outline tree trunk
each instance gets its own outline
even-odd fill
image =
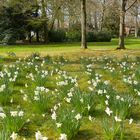
[[[119,47],[116,49],[125,49],[125,45],[124,41],[125,35],[125,14],[126,10],[125,12],[126,2],[128,0],[121,0],[121,5],[120,18],[120,25],[119,38]]]
[[[29,31],[28,37],[29,43],[32,43],[31,31]]]
[[[44,36],[43,34],[44,38],[44,43],[47,43],[48,39],[48,34],[47,23],[47,19],[46,10],[45,1],[43,0],[41,1],[42,5],[42,12],[43,24]]]
[[[98,31],[98,27],[97,16],[97,12],[95,10],[94,17],[95,30]]]
[[[37,29],[36,34],[36,40],[39,44],[40,39],[39,41],[39,31]]]
[[[86,49],[87,49],[86,35],[86,24],[87,26],[86,19],[86,0],[81,0],[81,48]]]
[[[43,27],[44,25],[43,30],[44,28],[44,43],[47,43],[48,41],[48,35],[47,24],[45,20]]]
[[[57,30],[59,30],[61,26],[59,17],[57,20]]]
[[[105,15],[106,5],[105,7],[106,1],[107,0],[103,0],[102,7],[102,13],[101,20],[100,31],[104,30],[103,29],[103,27]]]
[[[135,20],[135,38],[138,38],[138,17],[136,15]]]

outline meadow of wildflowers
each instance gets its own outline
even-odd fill
[[[5,59],[0,58],[2,63],[0,65],[0,140],[140,140],[140,110],[139,112],[140,105],[140,65],[139,58],[129,58],[128,56],[124,56],[124,58],[118,59],[115,57],[83,57],[72,60],[62,57],[64,56],[52,57],[48,56],[44,57],[40,57],[38,54],[34,54],[29,57],[23,58],[17,58],[10,62]]]

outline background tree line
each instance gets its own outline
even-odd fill
[[[18,40],[22,40],[25,43],[33,43],[35,42],[40,43],[56,42],[71,41],[79,41],[84,40],[82,47],[86,48],[86,41],[111,41],[111,37],[120,37],[119,48],[125,48],[124,43],[124,36],[126,35],[125,30],[125,23],[130,27],[134,26],[135,30],[135,37],[138,37],[139,33],[139,0],[0,0],[0,40],[2,43],[6,43],[10,44],[14,43]],[[82,22],[82,28],[80,27]]]

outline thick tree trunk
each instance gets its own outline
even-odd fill
[[[117,49],[125,49],[124,36],[126,35],[124,34],[125,28],[125,14],[123,13],[121,13],[120,20],[120,26],[119,39],[119,48]]]
[[[126,13],[125,9],[126,5],[126,0],[121,0],[121,5],[120,18],[120,25],[119,38],[119,47],[116,49],[125,49],[125,44],[124,40],[125,36],[125,11]]]
[[[81,48],[87,49],[86,35],[86,24],[87,26],[86,19],[86,0],[81,0],[81,36],[82,34],[81,41]]]

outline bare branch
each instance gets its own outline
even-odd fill
[[[124,11],[129,11],[127,10],[131,9],[131,7],[138,1],[136,0]]]

